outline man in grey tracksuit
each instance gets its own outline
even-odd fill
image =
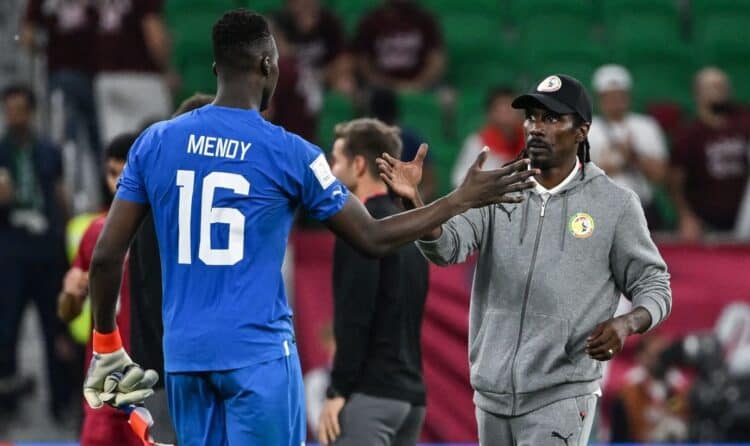
[[[627,335],[651,329],[670,314],[671,293],[665,264],[651,238],[636,194],[615,184],[588,159],[587,131],[591,118],[591,105],[584,88],[573,78],[561,75],[547,77],[533,91],[514,100],[514,107],[526,109],[527,147],[523,153],[541,173],[535,177],[535,188],[520,193],[519,202],[502,204],[471,210],[448,221],[417,244],[427,258],[439,265],[460,263],[478,250],[470,310],[469,361],[481,445],[586,445],[600,391],[602,363],[620,351]],[[389,160],[379,162],[387,184],[418,207],[422,201],[404,186],[416,166]],[[613,318],[621,292],[633,302],[633,312]]]

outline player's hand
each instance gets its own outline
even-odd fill
[[[415,201],[418,193],[418,186],[421,182],[423,169],[423,163],[428,151],[428,144],[421,144],[413,160],[408,162],[404,162],[393,157],[386,153],[376,159],[380,172],[380,176],[387,185],[400,197],[408,200]]]
[[[594,359],[601,361],[607,361],[612,359],[615,355],[621,351],[624,345],[626,338],[633,333],[630,325],[627,321],[625,317],[620,316],[598,324],[587,339],[585,349],[587,354]]]
[[[64,293],[79,297],[85,297],[88,293],[88,286],[89,282],[88,273],[76,267],[72,267],[66,274],[63,280],[63,291]]]
[[[95,409],[106,403],[115,406],[142,403],[145,399],[153,394],[152,388],[158,380],[158,374],[153,370],[144,370],[134,363],[122,347],[119,334],[115,329],[115,332],[104,335],[94,331],[94,352],[83,386],[83,394],[89,406]],[[105,353],[96,351],[100,350]]]
[[[341,434],[341,430],[339,420],[339,416],[346,402],[345,397],[334,397],[326,400],[320,415],[320,424],[318,430],[318,435],[320,443],[325,446],[331,445]]]
[[[491,204],[504,203],[519,203],[523,201],[523,196],[515,193],[534,187],[535,183],[529,180],[533,176],[540,173],[539,169],[528,169],[529,159],[522,159],[499,169],[487,170],[482,170],[489,149],[485,147],[478,156],[476,160],[467,173],[461,185],[451,194],[460,207],[467,209],[483,207]]]

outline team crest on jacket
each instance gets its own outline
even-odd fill
[[[584,239],[589,237],[592,235],[595,228],[595,223],[592,217],[586,213],[577,213],[572,216],[569,222],[569,229],[574,237]]]

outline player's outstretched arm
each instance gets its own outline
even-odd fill
[[[124,258],[131,241],[148,209],[147,205],[119,199],[115,199],[108,213],[104,227],[94,249],[91,263],[89,280],[90,284],[92,311],[95,330],[101,333],[109,333],[115,329],[116,303],[119,290]]]
[[[526,180],[539,172],[535,169],[528,170],[528,160],[521,160],[503,168],[485,171],[481,169],[488,153],[483,151],[469,171],[463,183],[451,193],[426,206],[378,220],[373,219],[362,204],[355,198],[350,197],[341,212],[326,221],[326,225],[339,236],[366,255],[377,257],[386,255],[399,247],[422,237],[452,217],[472,208],[477,208],[496,203],[521,202],[523,197],[508,195],[534,186],[532,182]]]
[[[106,403],[117,407],[141,402],[153,393],[152,388],[158,379],[158,374],[152,370],[144,370],[132,361],[122,346],[122,341],[115,323],[116,304],[125,254],[131,241],[147,211],[147,206],[132,202],[115,199],[109,212],[104,227],[94,250],[90,271],[90,282],[92,310],[94,321],[93,347],[94,353],[83,386],[84,397],[91,408],[97,408]]]

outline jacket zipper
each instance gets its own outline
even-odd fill
[[[540,213],[540,219],[538,224],[534,246],[523,298],[520,324],[519,331],[515,348],[511,365],[511,369],[512,403],[512,415],[516,415],[517,407],[517,398],[515,372],[518,352],[522,338],[525,316],[532,277],[533,275],[542,228],[544,220],[546,206],[553,197],[549,197],[546,201],[543,200]]]

